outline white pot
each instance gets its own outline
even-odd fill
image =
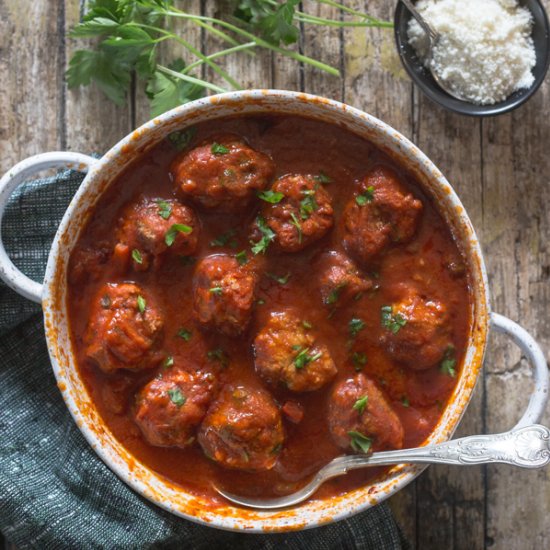
[[[440,421],[427,440],[426,444],[445,441],[451,437],[469,401],[481,368],[490,325],[509,334],[524,351],[535,367],[535,389],[528,408],[517,426],[524,426],[537,421],[544,411],[548,390],[548,378],[543,354],[530,336],[516,324],[498,315],[490,313],[486,273],[480,246],[471,223],[457,195],[442,174],[418,148],[398,132],[374,117],[341,103],[306,94],[272,90],[253,90],[223,94],[188,103],[150,121],[123,139],[99,160],[76,153],[48,153],[29,158],[10,170],[0,181],[0,221],[9,196],[19,184],[40,169],[63,166],[88,172],[64,216],[52,246],[43,284],[31,281],[14,267],[0,241],[0,277],[13,289],[31,300],[42,303],[47,341],[54,373],[66,404],[82,433],[96,452],[121,479],[146,498],[176,515],[216,528],[255,532],[287,531],[315,527],[345,518],[381,502],[413,480],[426,466],[398,465],[381,480],[340,496],[324,500],[312,500],[290,509],[272,512],[247,510],[229,506],[215,507],[171,484],[134,458],[115,439],[97,412],[76,366],[67,323],[67,267],[70,254],[98,199],[120,172],[134,160],[172,132],[197,123],[231,115],[250,114],[281,114],[305,116],[339,125],[370,141],[413,174],[447,222],[467,261],[473,302],[467,352],[455,389]]]

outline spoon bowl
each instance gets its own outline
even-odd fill
[[[316,492],[320,485],[329,479],[346,473],[351,470],[373,466],[390,465],[405,463],[413,464],[418,463],[426,464],[435,463],[464,466],[492,463],[503,463],[530,469],[539,468],[550,464],[550,430],[542,425],[533,424],[522,428],[515,428],[511,431],[499,434],[470,436],[430,446],[394,451],[380,452],[370,455],[352,455],[337,457],[321,469],[309,483],[300,490],[284,497],[267,499],[238,496],[216,487],[217,492],[231,502],[246,507],[263,510],[271,510],[290,507],[306,500]]]
[[[410,0],[401,0],[397,5],[394,16],[394,32],[398,53],[405,69],[413,81],[428,98],[448,110],[461,114],[478,117],[493,116],[509,112],[519,107],[532,97],[543,82],[550,64],[550,26],[547,14],[540,0],[519,0],[520,5],[530,10],[533,17],[533,29],[532,34],[536,55],[536,62],[533,72],[535,78],[531,87],[517,91],[501,102],[491,105],[478,105],[462,100],[447,90],[424,65],[408,41],[407,30],[412,14],[410,7],[415,8]]]

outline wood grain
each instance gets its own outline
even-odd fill
[[[547,239],[550,234],[550,157],[547,150],[550,139],[550,84],[548,80],[530,102],[515,113],[483,121],[453,115],[430,103],[412,86],[395,52],[392,29],[330,29],[304,26],[298,49],[340,69],[343,79],[335,78],[268,52],[253,57],[239,54],[220,59],[219,64],[245,87],[271,87],[300,90],[341,99],[380,118],[414,140],[442,170],[461,197],[484,245],[494,310],[509,316],[529,330],[547,351],[550,347],[550,250]],[[115,107],[94,87],[71,92],[65,89],[63,74],[71,54],[84,43],[66,37],[66,32],[79,20],[82,0],[51,0],[43,2],[0,0],[0,69],[5,77],[0,85],[0,171],[30,154],[61,148],[102,153],[134,127],[149,119],[149,107],[140,86],[129,90],[127,107]],[[550,481],[548,471],[522,471],[503,466],[460,468],[431,467],[414,483],[389,500],[399,522],[415,549],[539,549],[550,547]],[[529,368],[520,352],[503,337],[491,338],[484,371],[457,435],[502,431],[511,427],[520,416],[531,387]],[[222,44],[180,21],[173,27],[195,46],[213,52]],[[346,4],[390,20],[396,2],[350,0]],[[177,3],[193,13],[216,14],[220,4],[201,0]],[[331,7],[305,0],[302,9],[316,15],[337,19],[345,17]],[[180,45],[167,47],[160,56],[167,61],[183,54]],[[222,80],[204,67],[200,73],[221,85]],[[544,0],[545,7],[550,10],[550,0]]]

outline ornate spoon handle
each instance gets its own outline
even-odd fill
[[[325,478],[340,475],[346,471],[368,466],[397,464],[398,463],[434,463],[458,465],[470,465],[490,463],[503,463],[526,468],[540,468],[550,463],[550,430],[542,425],[535,424],[521,428],[517,428],[505,433],[488,435],[474,435],[439,444],[411,449],[375,453],[369,457],[357,455],[342,457],[328,464],[321,472]]]

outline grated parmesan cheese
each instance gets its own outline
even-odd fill
[[[482,105],[493,104],[504,100],[515,91],[530,87],[534,81],[532,70],[536,62],[536,55],[531,34],[533,20],[530,11],[519,6],[516,0],[419,0],[415,5],[418,10],[440,35],[440,40],[434,49],[431,68],[450,89],[469,102]],[[408,29],[408,39],[420,58],[429,68],[428,51],[429,44],[426,34],[412,17]]]

